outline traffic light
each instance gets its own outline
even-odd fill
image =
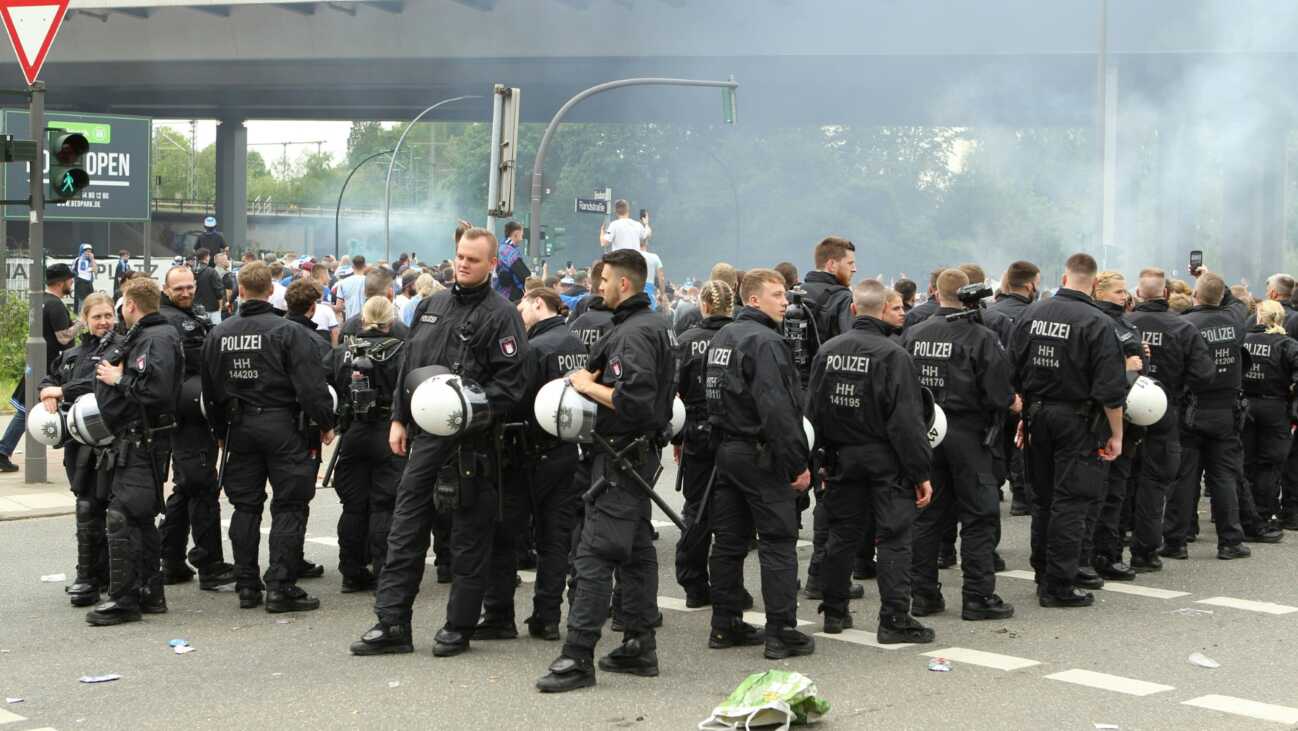
[[[73,199],[79,196],[80,192],[90,185],[90,176],[84,168],[82,159],[89,152],[90,144],[83,134],[55,128],[47,130],[49,161],[49,186],[47,194],[49,202],[56,203]]]

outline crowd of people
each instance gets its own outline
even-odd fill
[[[815,639],[797,629],[797,593],[814,600],[829,635],[854,627],[852,601],[865,596],[855,578],[879,582],[878,643],[927,643],[935,634],[918,619],[947,609],[939,570],[961,562],[960,615],[969,621],[1010,619],[1017,610],[996,594],[1003,485],[1009,484],[1010,516],[1031,515],[1031,554],[1040,607],[1089,607],[1093,588],[1165,569],[1164,559],[1185,559],[1200,532],[1196,507],[1203,490],[1210,496],[1219,559],[1236,560],[1298,528],[1298,456],[1292,448],[1293,389],[1298,380],[1298,317],[1293,276],[1274,274],[1260,301],[1202,267],[1186,283],[1152,267],[1130,280],[1081,253],[1068,258],[1060,286],[1048,292],[1036,264],[1017,260],[994,284],[977,263],[936,267],[921,302],[915,281],[858,278],[853,242],[831,235],[810,248],[814,267],[802,277],[791,261],[743,271],[720,261],[705,280],[672,285],[648,247],[651,230],[617,201],[618,220],[600,235],[607,251],[589,267],[533,273],[521,251],[522,227],[509,223],[503,239],[463,221],[455,231],[455,260],[429,267],[410,255],[370,265],[364,257],[244,257],[235,274],[225,251],[202,250],[155,281],[126,276],[117,303],[101,292],[84,296],[78,325],[57,321],[41,402],[50,414],[92,393],[111,436],[100,442],[63,441],[65,466],[77,500],[78,573],[68,595],[94,625],[116,624],[167,611],[163,586],[199,578],[203,590],[234,584],[241,608],[310,611],[321,603],[297,584],[324,571],[302,555],[306,524],[326,446],[340,439],[325,473],[342,503],[338,540],[342,592],[374,591],[376,622],[349,648],[357,656],[412,652],[413,608],[430,548],[449,597],[432,654],[454,657],[476,642],[518,638],[515,602],[519,566],[537,569],[527,633],[562,645],[537,687],[555,693],[594,685],[596,670],[657,676],[658,560],[650,502],[665,450],[678,465],[683,528],[671,559],[688,607],[711,607],[710,649],[757,646],[772,660],[814,653]],[[1143,426],[1126,417],[1130,392],[1155,387],[1166,406]],[[580,399],[553,412],[533,407],[543,386],[561,379]],[[233,563],[226,563],[219,534],[219,493],[230,501]],[[620,645],[595,662],[595,650],[610,612]],[[257,554],[270,482],[269,564],[263,574]],[[814,552],[801,575],[795,545],[806,516]],[[68,294],[71,270],[54,266],[47,275],[52,298]],[[761,591],[746,589],[742,565],[756,551]],[[742,620],[760,595],[765,626]],[[684,422],[672,426],[675,400],[683,404]],[[454,389],[423,388],[450,375]],[[162,487],[170,471],[175,488],[164,503]]]

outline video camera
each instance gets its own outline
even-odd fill
[[[981,308],[983,300],[993,295],[993,289],[984,283],[980,282],[966,285],[957,290],[957,297],[965,309],[959,312],[948,314],[946,317],[947,321],[953,321],[965,318],[972,318],[976,321],[981,321]]]
[[[362,338],[356,338],[348,345],[352,358],[351,380],[349,390],[352,415],[364,417],[377,402],[377,391],[373,388],[371,378],[373,371],[373,363],[369,356],[371,342]]]

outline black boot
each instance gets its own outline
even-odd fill
[[[377,580],[375,576],[368,571],[364,571],[363,573],[351,576],[344,576],[341,583],[341,593],[357,593],[375,590],[377,584]]]
[[[134,541],[132,527],[124,514],[110,508],[106,513],[110,582],[110,599],[97,605],[86,615],[87,623],[96,626],[107,626],[141,620],[139,601],[140,587],[138,583],[139,550],[138,543]]]
[[[872,557],[857,556],[854,562],[852,578],[856,580],[868,580],[876,578],[877,574],[877,565]]]
[[[463,633],[444,627],[435,634],[433,654],[436,657],[449,657],[461,654],[470,648],[470,639]]]
[[[954,546],[947,546],[945,545],[940,548],[937,563],[939,569],[946,569],[954,567],[957,562],[957,555]]]
[[[142,587],[140,591],[140,609],[143,614],[162,614],[167,613],[168,609],[165,596],[163,575],[159,574],[150,578]]]
[[[994,594],[984,597],[966,597],[963,602],[961,618],[969,621],[988,620],[1001,620],[1011,618],[1015,612],[1013,606],[1003,601],[999,596]]]
[[[1104,581],[1094,569],[1088,566],[1080,566],[1074,580],[1074,585],[1086,589],[1099,589],[1103,587]]]
[[[85,500],[78,500],[76,506],[76,534],[78,555],[75,580],[66,590],[69,596],[70,604],[75,607],[93,606],[100,601],[100,592],[107,589],[107,581],[101,583],[100,575],[103,571],[104,527],[102,519],[96,515],[92,503]]]
[[[163,574],[165,585],[174,585],[191,581],[195,575],[195,573],[184,560],[169,560],[164,561]]]
[[[528,628],[528,633],[530,637],[547,641],[558,641],[561,637],[558,623],[548,623],[529,617],[525,622]]]
[[[911,615],[917,617],[928,616],[945,612],[945,603],[944,598],[940,591],[941,583],[936,591],[912,591],[911,608]]]
[[[223,562],[217,562],[200,568],[199,575],[200,589],[206,591],[217,591],[222,586],[233,584],[237,578],[235,567],[231,564]]]
[[[1131,566],[1120,560],[1113,560],[1106,556],[1097,556],[1094,565],[1095,570],[1099,576],[1106,580],[1123,581],[1131,581],[1135,579],[1136,572]]]
[[[708,637],[708,646],[714,650],[723,650],[733,647],[751,647],[755,645],[760,645],[766,642],[766,633],[750,624],[743,621],[738,621],[724,629],[718,629],[714,627]]]
[[[1244,529],[1244,541],[1255,543],[1278,543],[1282,541],[1284,537],[1284,532],[1282,528],[1266,523],[1260,523]]]
[[[109,600],[101,603],[89,612],[86,617],[88,624],[95,626],[110,626],[129,622],[140,621],[142,617],[137,598],[124,596],[122,600]]]
[[[851,629],[854,625],[850,611],[844,612],[837,612],[829,609],[822,604],[818,610],[825,615],[822,629],[825,634],[841,634],[844,629]]]
[[[610,672],[635,675],[643,677],[656,677],[659,673],[657,655],[651,639],[629,638],[621,645],[600,659],[598,663],[599,669]]]
[[[576,659],[560,655],[548,668],[548,673],[536,681],[536,686],[541,692],[548,693],[565,692],[596,685],[596,676],[593,664],[590,659]]]
[[[324,567],[307,560],[303,559],[298,575],[298,579],[318,578],[324,575]]]
[[[240,609],[250,609],[255,608],[261,605],[263,600],[263,593],[260,589],[254,588],[242,588],[238,590],[239,603]]]
[[[934,642],[935,634],[933,630],[924,626],[909,615],[887,615],[881,614],[876,637],[878,644],[929,643]]]
[[[1164,545],[1158,552],[1158,556],[1179,560],[1188,560],[1188,552],[1185,545],[1174,546],[1172,545]]]
[[[686,589],[686,597],[685,601],[687,608],[699,608],[706,607],[711,605],[711,598],[709,589],[706,585],[701,588],[691,589]]]
[[[364,634],[361,639],[351,644],[350,649],[351,654],[359,656],[368,656],[386,654],[404,654],[413,652],[410,626],[407,624],[389,625],[379,622]]]
[[[1251,556],[1251,548],[1242,544],[1219,546],[1217,553],[1218,560],[1231,560],[1243,558],[1247,558]]]
[[[1091,606],[1094,602],[1094,596],[1089,592],[1083,591],[1072,586],[1051,588],[1043,586],[1038,595],[1040,607],[1068,608],[1085,607]]]
[[[1137,553],[1133,551],[1131,559],[1130,566],[1135,573],[1149,573],[1161,571],[1164,565],[1156,552],[1145,555]]]
[[[311,611],[319,608],[320,604],[318,598],[310,596],[305,591],[294,585],[290,585],[277,589],[272,589],[267,592],[266,599],[266,612],[271,613],[278,613]]]
[[[768,659],[783,659],[793,656],[802,656],[814,654],[815,648],[814,638],[800,632],[795,629],[786,627],[774,635],[767,635],[765,639],[764,657]]]
[[[496,619],[486,618],[475,627],[472,637],[476,640],[506,640],[518,638],[518,630],[513,619]]]

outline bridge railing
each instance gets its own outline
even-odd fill
[[[298,217],[315,217],[332,218],[335,214],[335,208],[329,207],[302,205],[290,202],[279,202],[268,199],[254,199],[247,202],[249,216]],[[151,204],[153,214],[169,214],[190,215],[198,217],[216,214],[216,205],[214,200],[186,200],[154,198]],[[381,217],[383,212],[380,207],[368,208],[343,207],[340,214],[345,217]]]

